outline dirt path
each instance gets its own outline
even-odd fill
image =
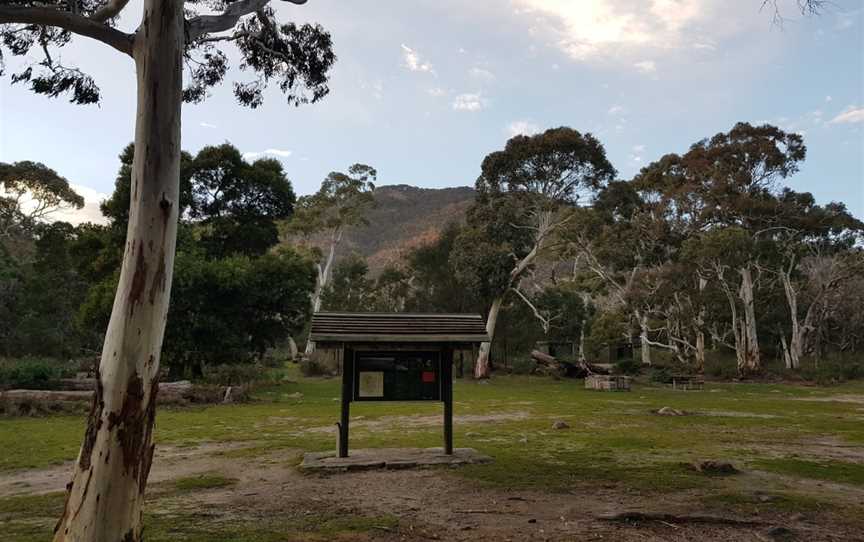
[[[152,484],[205,472],[218,471],[230,465],[231,460],[218,458],[217,452],[241,448],[250,445],[247,443],[208,443],[196,447],[184,448],[165,446],[157,447],[151,472],[148,483]],[[71,477],[73,462],[66,463],[46,469],[23,470],[10,473],[0,473],[0,498],[19,494],[42,494],[64,490]]]
[[[212,516],[253,521],[257,517],[293,517],[338,512],[365,517],[396,516],[399,521],[396,529],[384,528],[359,536],[357,540],[408,541],[434,540],[495,542],[533,540],[558,541],[582,540],[665,541],[744,541],[805,540],[809,542],[864,540],[859,531],[825,514],[806,515],[770,510],[740,516],[724,510],[706,511],[700,507],[705,494],[694,491],[657,494],[636,492],[611,483],[585,484],[557,494],[534,491],[507,491],[482,486],[445,469],[364,471],[333,474],[304,474],[295,469],[299,450],[282,450],[262,456],[239,459],[229,452],[256,445],[249,443],[215,443],[186,448],[159,447],[150,478],[151,493],[156,497],[151,507],[169,511],[173,506],[206,511]],[[71,463],[47,469],[0,474],[0,497],[19,494],[39,494],[63,490],[71,470]],[[238,481],[232,486],[184,494],[181,501],[159,499],[160,483],[213,471]],[[600,517],[634,511],[681,516],[712,516],[745,522],[737,525],[709,521],[691,522],[663,518],[651,521],[611,522]],[[746,473],[734,482],[758,490],[766,485],[767,473]],[[837,442],[826,440],[816,443],[825,448],[840,448]],[[815,482],[807,491],[817,493],[824,484]],[[864,499],[864,491],[857,491],[849,499]],[[413,421],[421,425],[428,421],[418,416]],[[853,453],[843,447],[843,457]]]

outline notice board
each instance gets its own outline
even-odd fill
[[[354,364],[353,401],[442,401],[441,355],[440,351],[420,351],[414,352],[392,351],[356,351]]]

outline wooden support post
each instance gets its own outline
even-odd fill
[[[444,403],[444,446],[445,454],[449,455],[453,455],[453,348],[449,346],[442,351],[441,370],[442,399]]]
[[[349,431],[350,403],[353,397],[354,352],[348,348],[343,348],[341,408],[341,414],[339,426],[338,455],[341,459],[348,457],[349,449]]]

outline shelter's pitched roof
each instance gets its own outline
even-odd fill
[[[489,342],[483,318],[475,314],[433,314],[399,313],[352,313],[318,312],[312,316],[311,340],[318,342]]]

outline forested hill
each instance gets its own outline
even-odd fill
[[[389,263],[397,263],[405,251],[436,239],[442,228],[451,222],[464,220],[465,213],[475,196],[474,188],[467,187],[445,188],[439,189],[421,188],[405,185],[379,186],[374,193],[376,205],[367,215],[369,225],[350,229],[345,235],[344,243],[340,248],[340,255],[344,256],[355,252],[365,257],[372,273],[377,273]]]

